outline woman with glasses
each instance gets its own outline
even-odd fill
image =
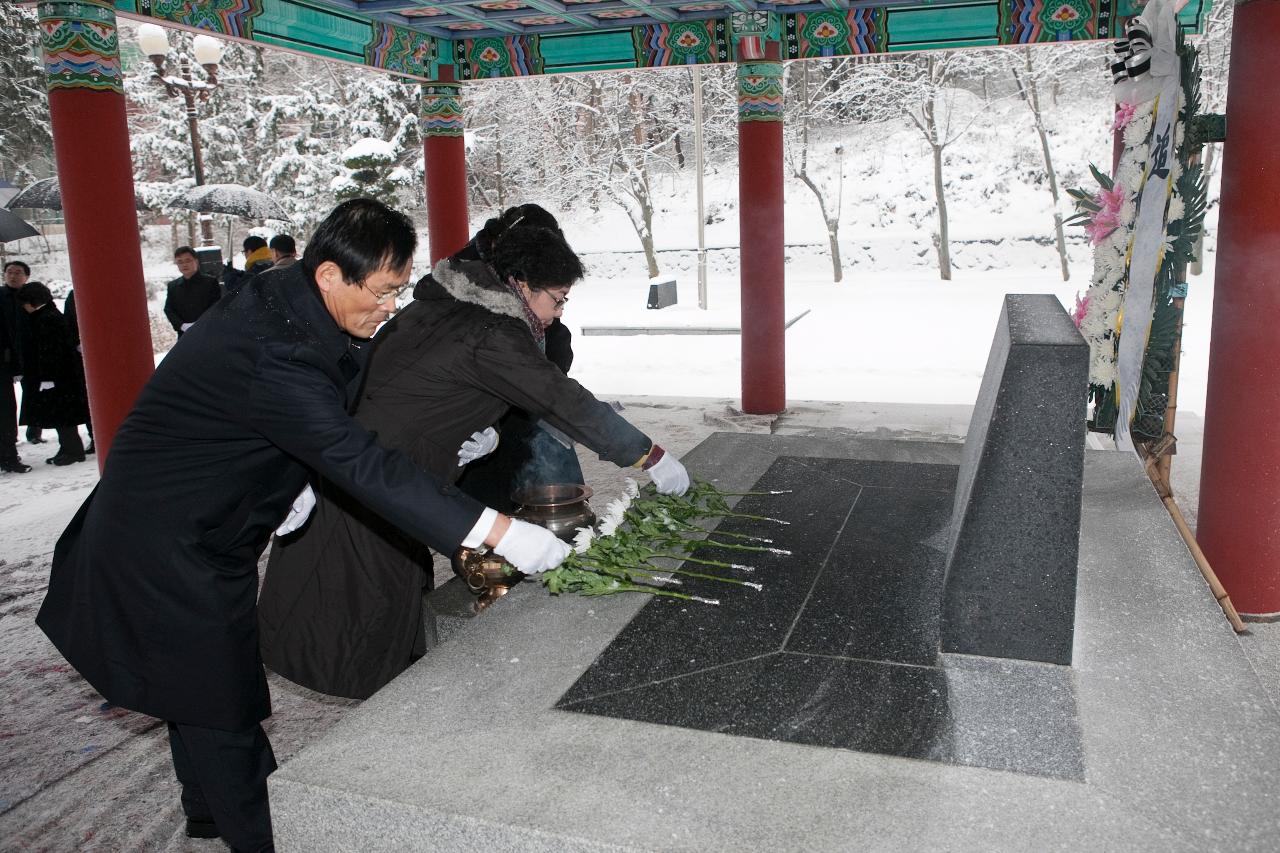
[[[521,489],[550,484],[584,484],[585,480],[572,439],[542,420],[515,406],[496,424],[501,440],[493,452],[468,463],[457,486],[469,495],[501,512],[511,512],[519,508],[512,496]],[[508,208],[500,216],[489,219],[468,245],[453,256],[454,261],[487,260],[498,237],[511,227],[538,227],[550,229],[563,237],[555,216],[536,204],[525,204]],[[571,332],[561,320],[568,294],[557,301],[554,318],[544,331],[545,357],[567,375],[574,359]]]
[[[557,231],[520,224],[503,232],[483,260],[444,259],[415,286],[413,301],[378,332],[355,417],[387,447],[398,449],[444,481],[456,480],[464,462],[493,448],[485,430],[515,405],[617,464],[645,469],[661,493],[681,494],[689,485],[688,473],[672,456],[549,361],[544,354],[545,332],[562,310],[583,270],[578,258]],[[425,629],[422,594],[432,586],[433,564],[429,551],[329,484],[320,481],[315,489],[319,500],[308,524],[299,533],[275,541],[259,603],[260,647],[265,664],[287,678],[319,692],[362,699],[373,694],[434,645],[434,625]]]

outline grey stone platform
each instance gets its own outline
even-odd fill
[[[521,585],[276,772],[270,781],[277,845],[283,850],[595,851],[600,850],[1272,850],[1280,836],[1280,734],[1276,713],[1136,460],[1126,454],[1093,452],[1086,455],[1073,668],[1025,663],[1050,683],[1065,678],[1073,687],[1083,777],[1061,778],[727,734],[554,709],[557,703],[646,604],[646,597],[552,598],[534,585]],[[811,429],[803,436],[716,433],[684,458],[691,469],[728,489],[748,488],[781,457],[844,458],[959,465],[960,445],[868,439]],[[993,742],[1017,738],[997,726],[985,734]],[[759,702],[771,699],[764,682]]]

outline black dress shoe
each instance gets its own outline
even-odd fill
[[[88,445],[84,451],[86,455],[91,455],[95,453],[95,445],[92,438]]]
[[[28,436],[26,441],[30,444],[41,444],[45,442],[43,438],[32,436]]]
[[[187,817],[186,822],[186,836],[192,838],[211,839],[220,837],[217,827],[212,819],[199,819]]]
[[[24,464],[18,459],[9,460],[0,463],[0,471],[11,473],[26,473],[32,471],[31,466]]]
[[[65,456],[59,454],[47,459],[45,463],[57,466],[64,466],[85,461],[85,456],[82,454],[78,456]]]

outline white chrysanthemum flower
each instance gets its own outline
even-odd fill
[[[621,520],[606,517],[599,523],[599,535],[603,537],[611,536],[616,532]]]
[[[606,517],[612,520],[617,524],[621,524],[629,505],[629,501],[628,502],[621,498],[610,501],[606,508]]]
[[[594,530],[590,527],[581,527],[576,529],[575,536],[573,542],[574,551],[579,554],[583,554],[590,548],[595,536]]]
[[[1174,221],[1181,220],[1185,215],[1185,203],[1180,196],[1175,195],[1169,202],[1168,221]]]

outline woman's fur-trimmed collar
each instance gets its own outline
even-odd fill
[[[518,297],[499,280],[489,265],[482,261],[460,261],[447,258],[438,261],[430,275],[444,291],[457,300],[477,305],[497,314],[514,317],[522,322],[527,322],[524,307]]]

